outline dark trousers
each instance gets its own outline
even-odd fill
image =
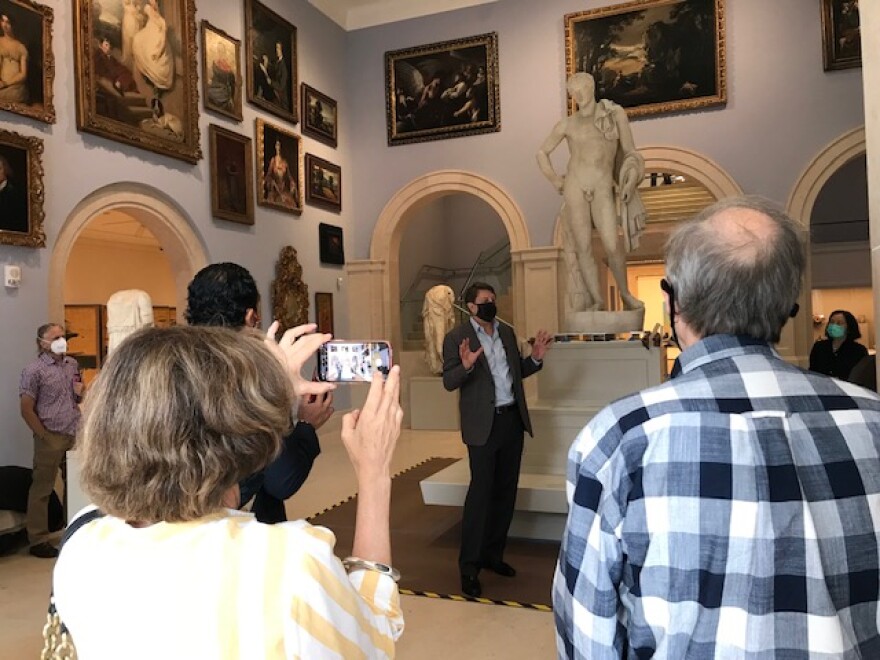
[[[493,425],[486,444],[481,446],[468,446],[471,479],[463,510],[461,546],[459,560],[460,574],[476,576],[481,566],[502,560],[515,503],[523,448],[523,425],[517,408],[513,406],[495,414]]]

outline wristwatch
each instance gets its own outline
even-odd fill
[[[399,582],[401,575],[398,570],[386,564],[352,556],[343,559],[343,564],[347,571],[360,570],[368,570],[380,573],[389,577],[395,582]]]

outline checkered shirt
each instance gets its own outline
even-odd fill
[[[553,586],[558,656],[573,658],[703,658],[772,659],[880,658],[878,531],[880,527],[880,398],[870,391],[786,364],[766,343],[725,335],[706,338],[682,353],[682,375],[659,386],[623,398],[603,409],[577,437],[569,453],[567,487],[570,510]]]

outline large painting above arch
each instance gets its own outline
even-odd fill
[[[199,140],[195,8],[195,0],[103,0],[99,3],[91,0],[74,0],[77,119],[77,129],[196,164],[202,156]]]
[[[637,0],[622,4],[565,15],[566,76],[583,71],[592,75],[595,81],[597,98],[609,99],[624,107],[630,117],[689,110],[726,103],[726,78],[724,0]],[[575,112],[574,102],[569,99],[569,112]]]
[[[498,81],[498,33],[488,33],[475,36],[385,53],[388,145],[394,145],[500,131],[500,111]]]

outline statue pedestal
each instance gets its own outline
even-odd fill
[[[632,332],[643,332],[645,308],[639,309],[610,312],[606,311],[592,311],[570,312],[565,315],[563,333],[617,334]]]
[[[561,539],[567,517],[566,472],[568,451],[576,436],[598,411],[613,400],[642,389],[660,384],[665,374],[665,348],[655,347],[646,348],[638,341],[611,341],[607,342],[575,342],[555,344],[546,356],[544,368],[537,374],[537,399],[529,402],[534,437],[526,437],[511,536],[556,540]],[[420,485],[425,503],[452,506],[463,506],[470,476],[466,458],[422,481]]]

